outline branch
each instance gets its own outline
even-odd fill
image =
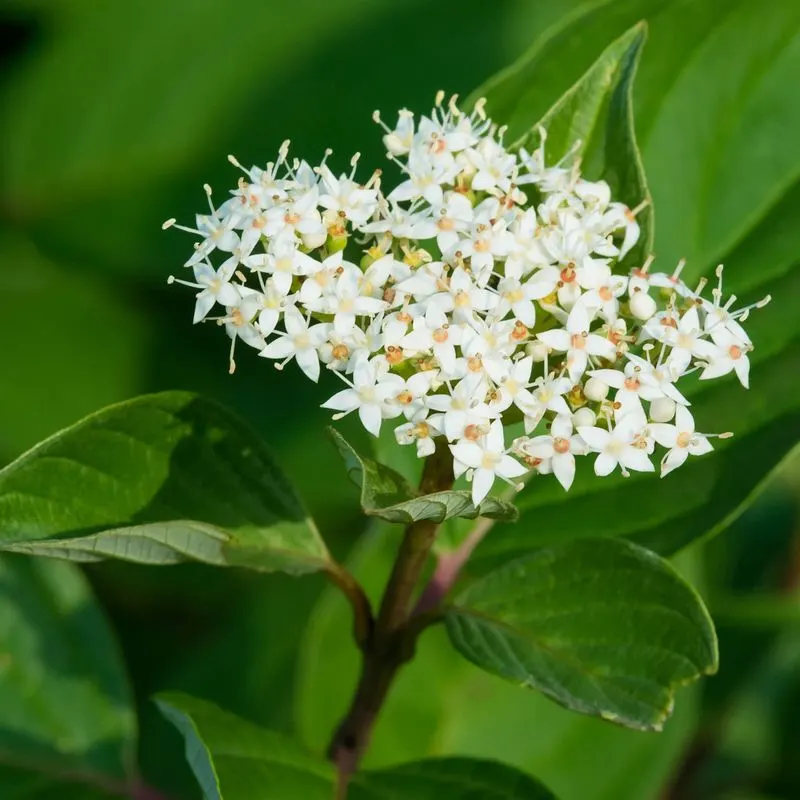
[[[421,520],[410,524],[407,528],[382,599],[377,619],[363,647],[362,671],[350,709],[334,735],[327,756],[337,766],[338,778],[337,798],[346,798],[348,779],[356,771],[369,742],[376,719],[399,669],[412,655],[417,637],[424,626],[408,625],[412,598],[432,548],[439,525],[429,520]],[[452,459],[446,440],[438,439],[435,453],[426,459],[423,475],[420,484],[420,492],[424,494],[450,489],[454,481]]]

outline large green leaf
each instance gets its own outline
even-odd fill
[[[638,729],[660,729],[672,710],[675,689],[717,669],[717,646],[713,625],[699,597],[668,563],[649,552],[625,541],[585,539],[537,551],[509,563],[472,584],[458,596],[446,616],[447,631],[456,649],[478,666],[523,686],[536,688],[569,709],[597,716]]]
[[[800,157],[784,143],[800,132],[800,113],[795,104],[784,102],[785,87],[792,84],[800,68],[800,8],[794,3],[772,0],[756,5],[740,0],[601,0],[584,4],[543,33],[518,61],[486,82],[472,96],[487,96],[487,111],[497,122],[508,124],[511,138],[522,135],[586,71],[610,40],[644,18],[651,30],[636,91],[636,120],[647,176],[660,215],[655,250],[662,264],[672,265],[680,257],[688,257],[690,267],[706,271],[763,218],[795,181],[800,171]],[[736,52],[735,64],[730,61],[730,52]]]
[[[381,768],[411,760],[456,755],[500,759],[540,778],[563,800],[636,800],[657,796],[689,741],[696,718],[697,699],[694,690],[681,690],[674,713],[660,735],[645,734],[568,711],[537,692],[527,692],[474,666],[453,648],[442,625],[428,629],[418,643],[414,660],[403,668],[380,715],[366,759],[368,768]],[[346,645],[352,624],[350,607],[332,586],[323,593],[305,634],[296,691],[296,729],[306,745],[322,753],[333,730],[346,709],[358,675],[359,655],[354,645]],[[347,564],[373,598],[378,596],[392,566],[399,532],[389,527],[366,534]],[[681,555],[682,568],[693,577],[695,571],[686,554]]]
[[[335,780],[332,766],[281,735],[257,726],[219,709],[210,703],[183,695],[167,694],[159,697],[158,704],[165,716],[176,725],[186,741],[186,755],[207,800],[330,800]],[[554,800],[554,796],[536,781],[513,768],[494,762],[461,758],[418,762],[383,771],[362,773],[354,776],[347,796],[353,800],[381,800],[389,795],[396,800],[481,800],[488,798],[499,800]]]
[[[0,558],[0,761],[4,766],[0,774],[3,797],[32,799],[57,796],[53,776],[70,775],[72,780],[99,785],[124,785],[131,778],[137,728],[130,694],[116,643],[85,579],[74,565],[7,555]],[[77,786],[62,789],[61,796],[88,798],[93,795]]]
[[[361,505],[364,513],[390,522],[406,524],[420,520],[432,520],[440,522],[456,517],[474,518],[482,516],[494,519],[514,520],[517,516],[516,508],[511,504],[490,496],[476,507],[472,502],[469,491],[461,490],[442,491],[420,496],[411,486],[405,478],[388,466],[360,456],[336,430],[329,429],[333,440],[344,460],[350,478],[361,490]]]
[[[171,564],[190,559],[220,566],[242,566],[264,571],[281,570],[296,574],[324,569],[330,564],[327,550],[292,489],[265,446],[248,427],[213,402],[188,393],[174,392],[140,397],[99,412],[48,439],[0,471],[0,549],[84,561],[112,557],[147,564]]]
[[[541,130],[547,131],[546,152],[548,163],[556,163],[572,151],[574,159],[581,158],[583,174],[593,179],[602,178],[608,182],[615,198],[633,208],[644,202],[649,203],[647,207],[639,211],[637,219],[641,228],[640,239],[627,258],[632,265],[642,263],[652,248],[653,238],[653,213],[633,126],[632,90],[637,67],[646,35],[645,25],[641,22],[611,44],[591,67],[550,109],[539,121],[535,116],[529,119],[530,128],[513,145],[531,150],[541,145]],[[516,111],[517,120],[523,112],[519,106]]]
[[[736,242],[762,219],[800,175],[800,154],[783,144],[800,136],[800,108],[786,100],[786,87],[793,84],[800,69],[800,5],[779,0],[767,0],[758,4],[736,0],[705,0],[701,2],[679,3],[662,20],[656,66],[642,79],[653,78],[647,89],[652,105],[642,110],[651,117],[643,122],[643,153],[659,216],[656,247],[660,263],[669,265],[681,257],[705,269],[724,258]]]

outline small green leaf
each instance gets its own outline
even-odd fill
[[[90,562],[110,557],[146,564],[171,564],[191,560],[222,566],[240,566],[263,571],[281,570],[296,574],[325,569],[330,562],[327,550],[293,490],[254,431],[214,403],[191,393],[173,392],[141,397],[103,410],[44,441],[0,472],[0,549]]]
[[[641,159],[634,132],[632,97],[633,84],[642,48],[646,38],[646,24],[639,23],[613,42],[582,77],[539,120],[528,117],[525,132],[511,145],[515,149],[523,147],[530,151],[540,146],[542,128],[546,133],[546,156],[549,164],[556,163],[569,154],[580,159],[584,175],[591,179],[603,179],[609,183],[614,198],[634,209],[645,201],[648,205],[638,212],[637,220],[641,228],[640,239],[626,258],[632,264],[641,264],[653,247],[653,214]],[[519,130],[525,117],[525,105],[521,104],[513,110],[514,130]],[[492,113],[492,91],[487,98],[488,112]],[[491,88],[495,91],[504,91],[499,81]],[[517,73],[511,72],[508,80],[516,81]],[[502,115],[497,122],[509,122]]]
[[[458,490],[437,492],[425,495],[418,495],[405,478],[390,468],[358,454],[335,429],[330,429],[331,436],[345,463],[350,478],[361,490],[361,506],[366,515],[378,517],[389,522],[406,524],[420,520],[433,520],[440,523],[457,516],[472,519],[481,516],[495,519],[514,520],[517,516],[517,510],[512,504],[489,496],[475,508],[468,491]]]
[[[131,769],[136,737],[136,722],[132,701],[116,643],[83,575],[74,565],[3,555],[0,559],[0,752],[0,759],[8,768],[8,775],[0,773],[1,796],[33,797],[56,796],[45,793],[55,775],[73,775],[88,783],[124,785]],[[69,796],[80,797],[77,787]]]
[[[642,730],[660,730],[672,710],[674,689],[717,669],[717,648],[713,625],[698,595],[665,560],[624,540],[584,539],[536,552],[509,563],[474,583],[457,598],[445,619],[452,644],[473,663],[504,678],[537,689],[568,708]]]
[[[222,710],[207,702],[179,694],[164,694],[155,700],[161,711],[178,729],[186,741],[186,757],[203,791],[204,800],[330,800],[335,781],[332,765],[309,753],[286,737],[259,727]],[[351,781],[348,797],[352,800],[384,800],[389,796],[397,800],[555,800],[554,796],[539,783],[515,769],[496,762],[463,758],[452,758],[417,762],[381,771],[358,773]]]

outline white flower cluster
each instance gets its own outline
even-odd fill
[[[431,115],[417,120],[405,109],[392,129],[380,120],[388,155],[402,169],[403,181],[386,195],[381,191],[379,170],[363,185],[354,178],[358,156],[351,159],[352,172],[337,177],[323,160],[319,167],[288,157],[288,141],[272,164],[247,169],[229,158],[244,174],[231,197],[217,207],[208,186],[209,213],[198,215],[194,229],[166,222],[198,237],[186,266],[194,271],[194,281],[177,281],[198,289],[194,322],[206,319],[216,304],[223,309],[215,318],[232,340],[230,366],[239,339],[282,368],[293,358],[311,380],[318,381],[322,363],[347,385],[324,404],[339,418],[356,410],[366,430],[378,436],[383,420],[401,420],[393,431],[399,444],[415,444],[419,457],[432,454],[437,436],[447,438],[457,474],[471,480],[474,503],[483,500],[497,477],[515,485],[526,472],[553,473],[566,490],[573,483],[576,456],[593,453],[595,474],[655,470],[651,459],[656,443],[668,450],[661,460],[662,475],[711,448],[708,434],[698,433],[687,400],[675,385],[683,375],[699,370],[703,380],[734,372],[747,387],[751,342],[741,325],[751,308],[731,310],[735,297],[723,303],[720,283],[709,300],[673,275],[650,272],[650,261],[621,275],[620,263],[640,237],[636,213],[612,198],[608,184],[583,180],[577,163],[546,165],[544,143],[534,153],[509,151],[503,145],[503,132],[486,119],[481,103],[468,115],[440,94]],[[522,422],[526,434],[508,442],[504,425]]]

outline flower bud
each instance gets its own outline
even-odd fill
[[[596,415],[587,405],[577,410],[572,416],[572,422],[574,427],[576,428],[580,426],[594,426],[596,422]]]
[[[642,291],[634,292],[630,300],[630,310],[632,315],[638,319],[644,321],[648,320],[656,313],[657,305],[654,299],[648,294]]]
[[[585,383],[583,391],[585,397],[589,400],[599,402],[604,401],[609,392],[609,386],[604,382],[598,378],[594,377],[590,377]]]
[[[329,253],[332,254],[342,250],[346,247],[348,239],[347,233],[344,233],[340,235],[328,235],[326,241],[327,248]]]
[[[666,423],[673,419],[676,409],[676,403],[672,399],[664,397],[653,400],[650,405],[650,417],[653,422],[662,423]]]

